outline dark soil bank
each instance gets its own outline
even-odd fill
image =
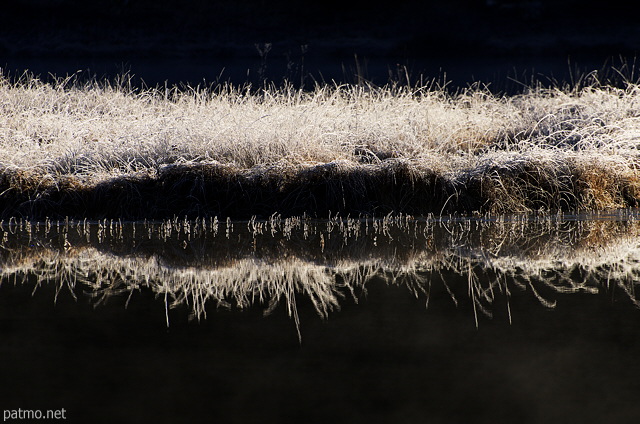
[[[564,169],[549,171],[524,165],[517,169],[489,169],[482,173],[467,173],[453,179],[401,160],[390,160],[377,164],[355,164],[348,162],[336,162],[308,167],[288,168],[267,168],[243,170],[220,164],[178,165],[167,166],[155,175],[131,175],[104,180],[96,184],[86,184],[74,176],[63,176],[56,179],[22,171],[4,171],[0,176],[0,217],[20,216],[35,219],[63,217],[96,219],[105,218],[144,219],[159,219],[177,216],[212,216],[236,218],[267,217],[275,213],[290,216],[305,214],[321,218],[338,213],[342,214],[383,216],[389,213],[406,213],[416,215],[447,212],[473,213],[478,212],[509,213],[545,210],[591,210],[637,206],[640,200],[639,181],[619,177],[605,169],[581,166],[568,166]]]

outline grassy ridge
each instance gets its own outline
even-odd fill
[[[573,87],[553,88],[533,87],[518,96],[500,96],[478,86],[451,95],[435,83],[425,87],[394,86],[324,85],[307,92],[285,87],[135,88],[124,79],[116,83],[94,81],[82,84],[70,77],[49,85],[29,76],[17,81],[0,78],[0,216],[103,218],[161,218],[175,215],[237,217],[307,214],[321,216],[338,212],[359,214],[473,212],[509,213],[548,210],[592,210],[637,206],[640,194],[638,143],[640,139],[640,86],[629,81],[622,89],[599,84],[594,73]]]

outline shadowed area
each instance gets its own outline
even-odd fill
[[[62,75],[82,70],[111,76],[128,69],[151,84],[229,80],[235,83],[289,80],[298,84],[311,84],[312,80],[354,82],[364,79],[380,84],[407,76],[401,66],[406,66],[415,80],[422,74],[431,79],[447,72],[460,87],[478,80],[503,86],[508,74],[521,80],[523,71],[533,78],[538,73],[569,82],[574,71],[568,60],[592,70],[621,55],[630,58],[635,55],[640,37],[634,17],[638,14],[638,4],[620,0],[604,2],[570,0],[554,1],[471,0],[437,1],[404,0],[385,5],[358,1],[305,4],[289,0],[233,2],[122,0],[115,1],[39,0],[10,1],[3,9],[4,22],[0,31],[0,66],[18,74],[27,69],[45,76],[50,72]]]
[[[332,214],[382,216],[392,213],[404,213],[418,215],[439,214],[445,212],[470,213],[504,213],[534,210],[590,210],[617,207],[635,207],[639,197],[636,177],[622,178],[614,170],[588,165],[560,170],[567,175],[559,176],[556,171],[524,166],[519,169],[495,167],[478,175],[464,174],[454,180],[410,162],[389,161],[383,164],[354,167],[351,163],[337,162],[310,167],[241,170],[219,165],[171,166],[162,171],[157,177],[141,176],[116,177],[94,185],[85,185],[72,177],[38,184],[39,176],[6,172],[0,180],[0,217],[22,216],[36,219],[68,217],[78,219],[122,218],[127,220],[146,219],[164,219],[174,216],[197,216],[245,219],[255,216],[264,218],[277,213],[293,216],[307,214],[317,217],[327,217]]]

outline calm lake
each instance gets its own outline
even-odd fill
[[[273,217],[267,220],[174,219],[162,222],[78,221],[3,221],[0,225],[0,345],[1,405],[6,409],[65,409],[68,422],[375,423],[628,423],[640,421],[640,210],[625,210],[591,215],[558,215],[450,217],[362,219],[338,216],[327,220]]]

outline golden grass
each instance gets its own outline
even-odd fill
[[[0,216],[104,218],[163,218],[175,215],[235,217],[268,216],[276,212],[291,215],[307,213],[325,217],[330,212],[377,215],[396,213],[486,212],[501,213],[564,210],[592,210],[636,206],[639,199],[640,86],[630,81],[622,88],[600,85],[592,73],[592,83],[562,88],[531,87],[525,94],[504,97],[475,86],[454,94],[433,87],[326,85],[305,92],[288,86],[257,89],[229,86],[202,88],[135,89],[126,83],[90,82],[82,84],[70,77],[49,85],[27,75],[16,82],[0,75]]]

